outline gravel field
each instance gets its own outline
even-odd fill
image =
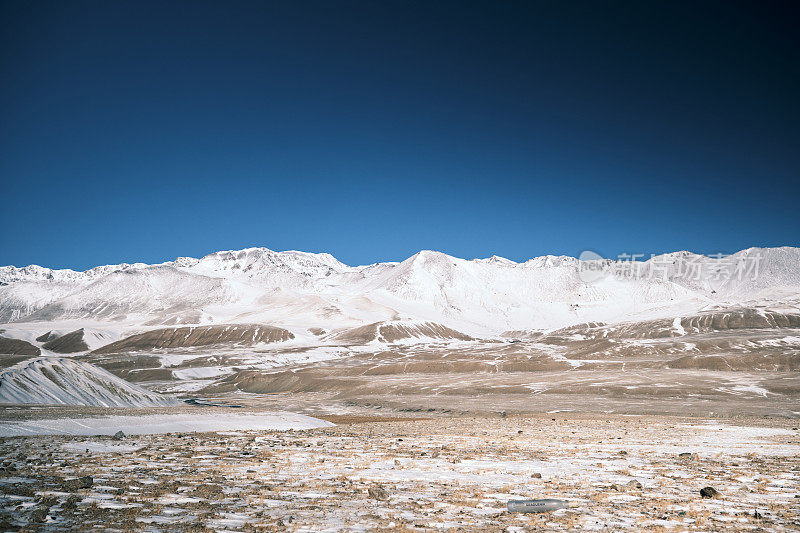
[[[495,531],[616,529],[667,530],[795,531],[800,527],[800,435],[796,420],[764,418],[716,419],[559,413],[539,416],[477,417],[410,419],[352,416],[326,416],[336,427],[291,431],[237,431],[153,435],[12,437],[0,440],[2,502],[0,520],[3,530],[165,530],[302,531]],[[521,498],[564,498],[575,507],[545,514],[507,513],[506,501]],[[713,487],[719,494],[712,498],[701,497],[703,487]]]

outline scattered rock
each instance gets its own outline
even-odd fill
[[[700,495],[704,498],[714,498],[718,496],[719,492],[711,486],[703,487],[700,491]]]
[[[378,484],[373,484],[375,485],[370,486],[368,490],[368,495],[372,498],[378,500],[384,501],[388,499],[388,493],[382,485]]]
[[[27,484],[23,483],[12,483],[14,484],[3,485],[2,490],[3,494],[8,495],[13,495],[26,497],[30,497],[34,496],[34,492],[32,488]]]

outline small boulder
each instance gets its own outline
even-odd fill
[[[542,478],[542,474],[538,472],[531,474],[531,478],[540,479]]]
[[[90,476],[83,476],[83,477],[65,480],[62,483],[65,490],[72,491],[91,488],[93,485],[93,478]]]
[[[706,486],[708,487],[705,487],[700,490],[700,494],[702,498],[714,498],[718,496],[719,496],[719,492],[711,486]]]
[[[634,479],[630,481],[629,481],[627,485],[628,487],[633,489],[640,490],[642,489],[642,485],[638,480]]]
[[[368,495],[372,498],[378,500],[384,501],[388,499],[388,493],[382,485],[378,484],[373,484],[375,485],[370,486],[368,490]]]
[[[123,431],[120,430],[113,435],[113,439],[117,440],[121,440],[125,438],[126,436]]]
[[[62,505],[62,509],[68,510],[69,509],[74,509],[81,500],[80,496],[74,495],[70,495],[67,499]]]
[[[46,521],[48,514],[50,508],[42,506],[36,508],[31,512],[30,517],[30,521],[36,523],[42,523]]]
[[[679,459],[688,460],[697,460],[699,457],[697,453],[688,452],[684,452],[677,455]]]
[[[39,506],[49,509],[54,506],[58,504],[58,498],[50,496],[46,496],[38,499]]]

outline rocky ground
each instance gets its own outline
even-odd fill
[[[800,435],[796,420],[753,418],[719,420],[663,416],[585,415],[560,413],[536,416],[454,417],[406,419],[353,416],[328,417],[337,427],[299,431],[256,431],[103,437],[48,436],[7,438],[0,441],[0,525],[2,530],[84,530],[449,531],[585,530],[589,529],[790,531],[800,529]],[[507,513],[505,503],[512,498],[549,498],[569,499],[575,507],[545,514]],[[700,494],[706,486],[719,493],[708,499]]]

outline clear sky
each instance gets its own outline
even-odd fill
[[[107,263],[166,260],[252,246],[330,252],[349,265],[403,259],[424,248],[468,258],[501,255],[518,261],[546,253],[577,255],[586,248],[608,256],[687,249],[701,253],[728,252],[751,246],[800,245],[800,48],[798,8],[796,2],[380,2],[26,1],[0,1],[0,264],[84,268]]]

